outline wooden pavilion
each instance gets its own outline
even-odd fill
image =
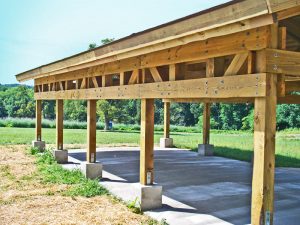
[[[134,34],[106,45],[15,75],[19,82],[34,79],[34,96],[36,100],[36,141],[42,141],[41,124],[41,100],[56,100],[57,132],[57,150],[63,150],[63,99],[83,99],[88,101],[87,161],[94,164],[96,157],[96,99],[141,99],[140,184],[151,185],[154,181],[153,173],[154,169],[153,151],[154,139],[154,99],[163,99],[165,107],[165,138],[169,137],[170,102],[201,102],[205,104],[203,131],[203,144],[209,144],[210,104],[215,102],[232,103],[255,103],[254,130],[254,154],[251,221],[253,225],[264,224],[269,225],[273,223],[276,112],[276,104],[300,104],[300,96],[294,93],[300,90],[300,0],[237,0]]]

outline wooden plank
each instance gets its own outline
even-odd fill
[[[138,84],[132,85],[116,86],[97,88],[92,88],[84,90],[72,90],[52,92],[35,93],[34,95],[36,99],[131,99],[154,98],[162,99],[169,98],[210,98],[255,97],[265,96],[266,92],[266,74],[253,74],[251,75],[244,75],[224,77],[205,78],[189,80],[170,81],[160,82],[159,84],[155,83]]]
[[[253,168],[252,191],[252,199],[251,222],[252,225],[268,224],[273,225],[274,184],[275,152],[276,117],[277,92],[276,88],[277,76],[272,74],[268,74],[268,82],[269,90],[268,95],[264,98],[255,98],[254,133],[254,163]]]
[[[154,151],[154,100],[152,99],[142,99],[141,102],[141,123],[140,146],[141,147],[140,154],[140,183],[144,185],[149,185],[153,184],[154,180],[154,155],[153,157]]]
[[[292,17],[299,16],[300,14],[300,5],[292,8],[291,8],[278,12],[277,13],[277,18],[279,21],[282,20]]]
[[[163,81],[156,67],[151,67],[153,68],[149,68],[150,71],[153,78],[155,82],[162,82]]]
[[[210,39],[207,41],[202,41],[190,43],[182,46],[155,52],[132,58],[121,60],[111,63],[95,66],[92,73],[88,73],[88,70],[81,70],[77,72],[68,72],[62,75],[51,76],[44,78],[40,78],[36,80],[36,84],[48,83],[48,82],[64,80],[68,80],[80,78],[87,76],[97,76],[135,70],[135,69],[139,69],[186,62],[200,60],[228,55],[243,53],[246,51],[263,49],[267,47],[267,38],[269,34],[270,27],[261,27],[261,28],[233,34],[228,36],[223,36]]]
[[[169,138],[170,136],[170,103],[168,102],[164,102],[164,138]]]
[[[270,4],[271,11],[272,13],[288,9],[296,7],[300,5],[300,2],[297,0],[269,0]]]
[[[35,128],[36,140],[38,141],[42,141],[42,123],[41,125],[42,121],[42,101],[40,100],[36,100],[36,130]]]
[[[91,163],[95,163],[96,161],[96,100],[88,100],[87,105],[87,158],[87,162]]]
[[[236,75],[239,71],[245,62],[249,54],[248,52],[246,53],[236,54],[228,68],[225,73],[224,76],[229,76]]]
[[[266,49],[266,54],[267,62],[266,71],[270,73],[284,74],[291,75],[300,76],[300,52],[295,52],[283,50],[271,49]]]
[[[63,100],[56,100],[56,146],[57,150],[63,150],[63,113],[64,115],[63,108]]]

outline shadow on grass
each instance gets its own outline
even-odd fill
[[[221,146],[215,146],[214,149],[214,155],[217,156],[233,159],[249,162],[252,162],[253,152],[252,150],[245,150],[236,148],[232,148]],[[282,155],[278,154],[276,154],[275,158],[276,162],[275,163],[276,167],[289,167],[300,168],[300,159]],[[197,147],[190,150],[196,152],[198,151]]]

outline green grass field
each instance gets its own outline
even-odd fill
[[[211,143],[215,145],[215,154],[219,156],[247,161],[251,160],[253,152],[253,135],[249,132],[230,131],[226,132],[213,131],[211,135]],[[291,132],[284,131],[277,133],[276,148],[276,166],[285,167],[300,167],[300,132],[295,131]],[[113,132],[97,131],[97,142],[98,146],[103,145],[124,145],[128,144],[137,146],[139,143],[139,132]],[[0,128],[0,144],[30,144],[34,137],[35,128]],[[171,133],[172,138],[173,136],[175,146],[179,148],[186,148],[196,150],[198,143],[202,143],[202,134],[198,133]],[[82,144],[86,143],[86,130],[74,129],[64,129],[64,144]],[[55,129],[44,128],[42,131],[43,139],[49,144],[55,144]],[[162,135],[162,132],[155,132],[155,143],[159,144],[159,139]]]

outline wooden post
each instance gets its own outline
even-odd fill
[[[264,98],[256,98],[255,101],[254,135],[254,162],[253,169],[252,192],[252,200],[251,223],[253,225],[272,225],[273,223],[274,186],[275,154],[276,117],[276,113],[277,95],[276,97],[277,76],[272,74],[268,74],[268,86],[270,87],[268,95]]]
[[[274,193],[274,184],[275,162],[275,146],[276,124],[277,87],[277,75],[273,74],[267,74],[267,78],[266,83],[268,87],[267,92],[265,97],[255,99],[254,128],[254,157],[253,168],[252,191],[251,220],[251,225],[273,225]],[[276,24],[271,25],[271,32],[269,38],[269,47],[274,49],[278,48],[278,25]],[[259,56],[256,63],[256,72],[263,72],[265,69],[266,61]]]
[[[164,102],[164,138],[169,138],[170,136],[170,102]]]
[[[63,150],[63,100],[56,100],[56,144],[57,150]]]
[[[203,114],[203,144],[207,145],[211,142],[209,141],[210,139],[210,103],[204,103]]]
[[[42,101],[40,100],[36,100],[36,141],[42,141],[42,134],[41,130],[42,124],[41,125],[42,121]]]
[[[140,155],[140,183],[144,185],[149,185],[153,184],[154,178],[153,174],[154,164],[153,153],[154,155],[154,100],[152,99],[142,99],[141,102],[141,125],[140,144],[141,148]]]
[[[210,142],[210,108],[211,104],[209,103],[204,103],[203,114],[203,143],[204,145],[208,145]],[[206,67],[206,77],[214,77],[215,69],[215,59],[213,58],[211,58],[207,60]]]
[[[87,162],[90,163],[95,163],[96,161],[96,100],[88,100],[87,105],[88,103],[87,112],[87,155]]]

